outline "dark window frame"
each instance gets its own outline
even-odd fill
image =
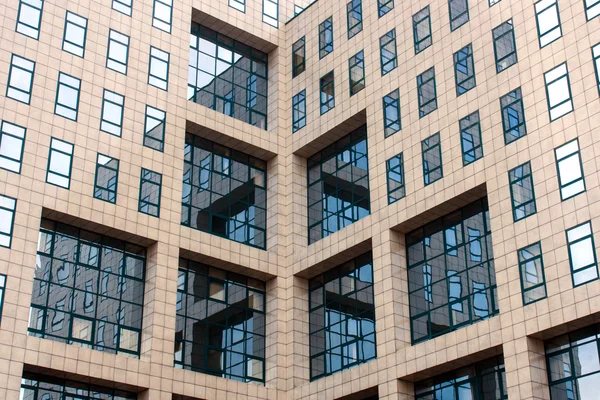
[[[523,305],[528,305],[547,298],[546,283],[541,242],[539,241],[519,249],[517,252],[518,260],[518,265],[520,276],[521,289]],[[536,276],[540,282],[534,284],[526,287],[528,266],[530,263],[534,263],[533,267],[536,269]],[[528,293],[534,293],[531,298],[527,298]],[[540,277],[537,276],[538,271],[537,270],[539,266]],[[539,290],[543,288],[543,293]]]
[[[319,24],[319,59],[323,58],[333,51],[334,47],[333,26],[333,17],[331,16]]]
[[[379,41],[380,55],[380,60],[381,76],[385,75],[396,69],[398,64],[397,59],[396,33],[395,28],[380,37]]]
[[[294,133],[306,126],[307,113],[306,112],[306,90],[304,89],[301,91],[292,98],[292,132]]]
[[[461,150],[463,166],[465,166],[475,162],[484,156],[482,139],[481,126],[479,111],[476,111],[459,120],[459,125],[461,140]],[[469,142],[467,135],[472,136],[476,135],[475,139],[471,141],[471,148],[466,147]],[[474,134],[468,131],[476,127]]]
[[[403,152],[386,161],[386,171],[387,191],[388,205],[392,204],[400,200],[406,196],[406,186],[404,170],[404,165]]]
[[[105,201],[109,203],[116,204],[118,189],[119,160],[113,157],[107,156],[97,152],[96,168],[95,169],[94,188],[93,197],[100,200]],[[99,179],[99,173],[101,169],[105,169],[114,173],[114,183],[111,186],[110,179],[106,187],[101,186]],[[106,165],[112,161],[116,161],[116,167],[108,166]],[[111,159],[102,164],[100,163],[101,157]]]
[[[533,173],[530,162],[529,161],[508,171],[510,193],[511,197],[511,204],[513,220],[515,223],[537,213],[536,199],[534,186]],[[522,202],[518,201],[524,196],[518,195],[516,186],[522,186],[523,184],[528,185],[531,189],[531,198]]]

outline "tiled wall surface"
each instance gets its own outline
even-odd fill
[[[18,400],[23,368],[64,374],[140,392],[139,399],[171,400],[174,394],[199,399],[334,399],[378,386],[379,399],[414,399],[413,382],[503,352],[510,399],[549,399],[543,339],[599,319],[600,280],[573,288],[565,230],[590,219],[596,236],[600,237],[599,133],[600,103],[591,47],[600,41],[600,18],[586,21],[583,0],[559,1],[563,37],[540,50],[532,1],[502,0],[491,8],[486,0],[469,1],[469,22],[451,33],[446,0],[395,1],[395,9],[378,19],[376,1],[363,2],[363,31],[347,40],[346,2],[319,0],[286,24],[293,15],[293,2],[279,1],[279,29],[261,22],[262,1],[247,0],[245,15],[228,6],[226,0],[174,0],[171,34],[152,28],[152,0],[134,0],[131,18],[111,9],[111,0],[45,0],[39,41],[15,32],[18,0],[0,3],[0,119],[27,128],[21,174],[0,169],[0,194],[18,199],[11,248],[0,247],[0,273],[8,276],[0,333],[0,398]],[[26,335],[41,215],[147,246],[147,256],[141,353],[139,358],[109,354]],[[405,233],[486,194],[489,202],[500,314],[414,346],[411,342]],[[267,281],[266,374],[264,387],[173,368],[178,259],[183,254]],[[265,251],[185,227],[180,224],[185,130],[267,160],[267,245]],[[308,279],[369,249],[373,250],[377,359],[311,383],[309,368]],[[268,130],[260,129],[186,100],[191,19],[269,52]],[[309,246],[307,239],[307,158],[362,123],[367,123],[371,215]],[[548,298],[523,307],[516,249],[538,241],[542,243]],[[577,137],[579,142],[587,191],[561,202],[554,149]],[[508,171],[530,160],[536,194],[537,214],[513,223]],[[567,61],[575,111],[550,123],[543,73]],[[510,144],[504,144],[499,97],[519,87],[522,91],[528,135]],[[51,137],[75,144],[70,190],[45,183]],[[12,53],[36,62],[30,105],[5,96]],[[117,202],[113,205],[93,197],[97,152],[120,159]],[[78,120],[73,122],[53,113],[59,71],[82,79]],[[519,62],[497,75],[491,29],[512,17]],[[484,157],[463,168],[458,120],[479,110]],[[137,212],[141,167],[163,174],[160,219]],[[103,88],[126,96],[121,138],[99,131]],[[61,51],[66,9],[88,18],[85,59]],[[424,187],[420,141],[440,132],[444,178]],[[457,98],[452,54],[470,43],[473,47],[477,87]],[[146,104],[167,112],[164,153],[142,146]],[[130,36],[128,74],[124,75],[105,68],[109,28]],[[416,76],[435,65],[438,110],[419,119]],[[407,196],[391,205],[387,203],[386,160],[403,152]],[[171,53],[168,92],[147,84],[150,45]],[[400,92],[402,130],[384,139],[382,97],[398,87]],[[412,15],[430,5],[433,45],[414,55]],[[396,31],[398,68],[381,77],[378,39],[394,27]],[[347,60],[362,49],[365,55],[366,88],[350,98]],[[319,77],[335,71],[335,109],[319,116]],[[307,89],[307,125],[292,135],[292,96]],[[334,51],[319,61],[318,24],[333,15]],[[306,36],[306,71],[292,79],[292,43]]]

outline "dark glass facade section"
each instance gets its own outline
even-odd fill
[[[541,242],[537,242],[518,250],[518,259],[521,282],[522,296],[524,306],[547,297],[545,280],[545,276],[542,253]]]
[[[354,259],[336,267],[310,280],[309,285],[310,375],[312,380],[333,374],[376,358],[375,315],[373,283],[372,253],[368,252]]]
[[[479,200],[407,234],[406,239],[408,267],[409,297],[412,339],[413,344],[439,336],[498,314],[495,271],[487,199]]]
[[[394,8],[394,0],[377,0],[378,10],[378,17],[380,18],[382,17],[389,12]]]
[[[304,72],[305,68],[305,37],[302,37],[292,45],[292,72],[293,78]]]
[[[550,389],[550,396],[552,400],[596,400],[600,391],[600,365],[599,358],[600,336],[600,324],[596,324],[555,338],[545,342],[546,356]]]
[[[397,57],[396,38],[396,34],[395,29],[393,29],[381,37],[379,41],[380,47],[380,56],[381,72],[382,76],[385,75],[393,70],[397,67]]]
[[[495,56],[497,73],[501,72],[518,62],[515,37],[512,19],[500,25],[492,30],[494,45],[494,52]]]
[[[422,157],[423,167],[424,185],[426,186],[442,178],[443,174],[442,153],[439,132],[422,141]]]
[[[189,227],[261,249],[266,249],[266,162],[245,154],[188,133],[185,140],[182,209],[182,224]]]
[[[384,136],[388,137],[402,129],[401,121],[400,98],[399,89],[394,90],[394,91],[383,97],[384,128]]]
[[[319,25],[319,55],[320,59],[324,57],[333,51],[333,18],[329,17]]]
[[[365,76],[364,53],[362,50],[349,59],[349,76],[350,94],[351,96],[357,93],[361,90],[365,88]]]
[[[334,72],[332,71],[320,78],[320,114],[322,115],[335,107],[335,102],[334,79]]]
[[[176,323],[174,361],[176,367],[244,382],[265,382],[265,286],[263,282],[193,261],[180,259],[176,308],[177,312]]]
[[[28,330],[30,335],[70,344],[74,344],[109,353],[127,353],[140,356],[145,270],[145,249],[132,244],[56,222],[43,219],[40,230]]]
[[[514,223],[536,213],[536,206],[534,190],[534,186],[530,162],[527,162],[509,171],[509,179]]]
[[[348,36],[348,40],[354,36],[362,31],[362,0],[351,0],[347,4],[347,16]]]
[[[311,244],[336,232],[370,214],[370,204],[366,124],[311,157],[307,160],[308,178],[308,224],[309,232],[308,243]]]
[[[469,21],[468,0],[448,0],[450,23],[451,32],[457,29]]]
[[[303,90],[293,97],[293,110],[292,108],[293,124],[292,129],[294,133],[306,125],[306,94],[305,90]]]
[[[191,34],[190,54],[188,80],[188,98],[192,101],[232,117],[263,129],[267,130],[268,55],[198,24],[193,23]]]
[[[461,137],[461,145],[463,164],[465,166],[483,157],[483,152],[481,132],[479,112],[477,111],[461,119],[459,122]]]
[[[435,68],[433,67],[420,74],[417,78],[419,113],[420,119],[437,109],[437,96],[436,91]]]
[[[388,204],[391,204],[405,197],[405,180],[404,176],[403,153],[399,154],[386,161],[387,188],[388,194]]]
[[[497,356],[456,370],[415,384],[415,400],[499,400],[508,399],[505,368],[504,361],[502,356]]]
[[[502,115],[502,120],[504,135],[504,140],[506,145],[526,135],[526,127],[521,88],[518,88],[510,92],[500,98],[500,103]]]
[[[474,88],[476,85],[476,81],[472,48],[471,43],[455,53],[454,54],[454,64],[456,88],[456,94],[459,96]]]
[[[25,400],[60,400],[64,399],[69,400],[95,400],[99,399],[106,400],[137,400],[137,394],[115,389],[93,385],[86,383],[71,381],[59,378],[24,371],[21,382],[21,390],[20,399]]]
[[[429,5],[423,9],[415,14],[412,18],[413,25],[414,45],[415,54],[417,54],[424,50],[432,44],[432,35],[430,13]]]

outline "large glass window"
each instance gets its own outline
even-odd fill
[[[508,395],[505,370],[504,361],[502,356],[497,356],[453,371],[415,384],[415,400],[499,400],[508,399]]]
[[[403,159],[403,152],[386,161],[387,188],[388,194],[388,204],[391,204],[405,197],[406,192],[405,189],[404,166]]]
[[[172,15],[173,0],[154,0],[153,11],[153,16],[152,25],[155,27],[168,33],[171,33]]]
[[[23,157],[26,129],[20,126],[4,121],[0,121],[0,168],[5,169],[20,174]]]
[[[145,249],[136,245],[42,218],[39,237],[28,331],[30,335],[82,346],[109,353],[126,353],[140,356],[144,289],[145,259]]]
[[[422,118],[437,109],[436,81],[435,80],[435,67],[429,69],[417,76],[418,101],[419,107],[419,116]]]
[[[141,170],[138,209],[139,212],[159,218],[160,216],[161,190],[162,188],[162,174],[143,168]]]
[[[432,43],[432,35],[430,13],[429,5],[423,9],[415,14],[412,18],[413,26],[414,46],[415,54],[417,54],[429,47]]]
[[[309,285],[310,375],[312,380],[320,378],[366,362],[376,357],[375,318],[372,254],[368,252],[310,280]]]
[[[387,95],[383,97],[384,130],[384,136],[388,137],[402,129],[401,121],[400,98],[399,89],[396,89]]]
[[[423,167],[424,185],[426,186],[442,178],[443,176],[442,153],[439,132],[422,141],[422,155]]]
[[[183,182],[182,215],[181,223],[186,226],[219,236],[254,247],[266,249],[266,209],[267,205],[266,192],[266,162],[188,133],[185,140]]]
[[[16,204],[17,200],[11,197],[0,195],[0,247],[10,248],[11,244],[15,217]]]
[[[168,90],[168,78],[169,68],[170,54],[152,46],[150,48],[149,68],[148,75],[148,84],[159,88],[166,91]]]
[[[550,121],[553,121],[573,111],[573,102],[571,92],[567,63],[566,62],[545,73],[544,72],[544,77],[549,111]]]
[[[550,388],[550,399],[555,400],[596,400],[600,391],[600,359],[599,355],[600,341],[600,323],[562,335],[545,342],[546,359],[548,368],[548,376]]]
[[[362,0],[351,0],[347,4],[347,16],[348,36],[348,40],[357,34],[362,31]]]
[[[412,342],[415,343],[439,336],[498,314],[496,282],[487,199],[484,198],[445,216],[407,234],[406,237]]]
[[[16,31],[22,34],[37,40],[39,39],[39,34],[41,22],[44,0],[19,0],[19,7],[17,15],[17,20]]]
[[[122,126],[123,122],[124,96],[114,92],[104,89],[103,94],[100,130],[113,135],[121,137]]]
[[[521,89],[518,88],[510,92],[500,98],[500,102],[505,145],[507,145],[527,134],[525,121],[523,101]]]
[[[21,382],[21,394],[20,398],[24,400],[52,400],[56,399],[91,400],[95,399],[112,400],[136,400],[138,395],[131,393],[116,389],[107,388],[80,382],[71,381],[58,378],[54,376],[47,376],[28,372],[24,372]]]
[[[115,204],[116,202],[118,178],[119,160],[115,158],[98,153],[97,157],[94,190],[93,197],[99,199]]]
[[[575,139],[555,149],[555,159],[556,159],[560,193],[563,201],[582,193],[586,190],[582,161],[579,149],[578,139]]]
[[[364,51],[362,50],[353,56],[349,60],[349,77],[350,95],[352,96],[360,91],[365,88],[365,76],[364,55]]]
[[[461,136],[461,145],[463,164],[465,166],[483,157],[483,152],[481,132],[480,119],[479,112],[477,111],[459,120],[459,124]]]
[[[397,67],[397,57],[396,38],[396,34],[395,29],[393,29],[384,35],[379,39],[380,51],[380,56],[381,72],[382,76],[385,75],[393,70]]]
[[[267,126],[267,95],[268,91],[267,76],[267,63],[268,55],[198,24],[193,24],[191,36],[188,82],[188,99],[219,112],[266,130]]]
[[[541,243],[537,242],[518,250],[518,262],[520,274],[522,291],[523,304],[526,305],[547,297],[546,291],[545,276],[542,253]]]
[[[112,9],[113,9],[119,12],[128,16],[131,16],[132,12],[132,6],[133,0],[112,0]]]
[[[83,17],[69,11],[66,12],[65,24],[62,47],[63,50],[83,58],[85,50],[85,45],[87,33],[87,24],[88,22],[87,18]]]
[[[177,291],[175,345],[174,359],[176,367],[245,382],[265,382],[265,312],[266,304],[265,283],[254,279],[189,260],[180,259]]]
[[[320,59],[324,57],[333,51],[333,18],[329,16],[326,20],[319,24],[319,55]]]
[[[35,67],[35,62],[18,56],[13,54],[11,58],[11,64],[9,72],[6,96],[15,100],[28,104],[30,103]]]
[[[68,189],[70,186],[71,173],[73,160],[73,152],[74,148],[73,144],[51,137],[47,169],[46,182],[55,185]]]
[[[513,217],[514,223],[536,213],[536,204],[534,190],[534,185],[530,162],[528,162],[508,171],[510,188]]]
[[[459,96],[474,88],[476,85],[476,81],[472,48],[471,43],[455,53],[454,54],[454,67],[456,87],[456,94]]]
[[[469,21],[469,17],[468,0],[448,0],[450,23],[451,32],[457,29]]]
[[[55,107],[54,113],[56,114],[75,121],[77,120],[81,84],[81,80],[66,74],[59,72]]]
[[[332,71],[320,78],[320,114],[322,115],[335,107],[334,77],[334,72]]]
[[[292,69],[292,76],[295,77],[304,72],[305,68],[305,38],[304,36],[294,43],[292,49],[292,62],[293,60]]]
[[[276,28],[278,28],[278,0],[263,0],[262,5],[263,9],[262,18],[263,22]]]
[[[591,222],[589,221],[566,230],[568,249],[573,285],[575,287],[598,279],[598,271],[594,240]]]
[[[308,178],[308,211],[309,245],[336,232],[370,214],[369,180],[366,124],[312,156],[307,160]]]
[[[295,132],[303,128],[306,124],[306,92],[307,91],[303,90],[293,97],[293,108],[292,112],[293,120],[293,127],[292,131]]]
[[[109,33],[106,67],[123,74],[127,74],[128,59],[130,39],[128,36],[111,29]]]
[[[559,12],[557,0],[540,0],[534,4],[535,9],[537,26],[540,48],[542,48],[563,36],[562,35]]]
[[[586,17],[588,21],[600,15],[600,0],[583,0],[586,14]]]
[[[163,111],[153,107],[146,105],[145,118],[145,123],[143,145],[154,149],[161,152],[164,150],[165,127],[166,123],[166,113]]]
[[[494,50],[496,65],[496,70],[498,74],[518,62],[515,37],[512,18],[492,30],[492,34],[494,43]]]
[[[394,0],[377,0],[378,10],[378,17],[380,18],[382,17],[389,12],[394,8]]]

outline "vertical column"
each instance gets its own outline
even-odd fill
[[[286,354],[285,350],[286,340],[286,329],[288,312],[286,308],[286,294],[285,279],[281,277],[277,277],[267,282],[266,287],[266,332],[265,355],[265,386],[281,390],[286,390]]]
[[[309,293],[308,280],[294,276],[290,276],[286,281],[287,303],[288,316],[287,320],[288,328],[288,336],[286,341],[288,350],[287,353],[288,359],[286,364],[288,367],[288,390],[303,385],[308,384],[310,379],[310,354],[309,321]]]
[[[383,383],[378,386],[378,398],[381,400],[414,400],[414,387],[413,383],[396,379]]]
[[[509,343],[505,343],[503,347],[504,351],[504,359],[506,371],[507,386],[509,398],[518,398],[524,400],[550,400],[550,394],[547,377],[546,361],[543,341],[528,337],[521,337]]]

